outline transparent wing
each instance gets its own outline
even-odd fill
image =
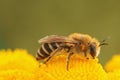
[[[75,43],[75,41],[67,37],[63,36],[51,35],[52,36],[47,36],[43,38],[38,41],[40,43],[47,43],[58,42],[62,42]]]

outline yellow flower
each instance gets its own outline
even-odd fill
[[[120,61],[120,55],[114,55],[110,61],[108,61],[108,62],[105,66],[106,71],[108,72],[108,79],[111,80],[120,80],[120,63],[119,65]]]
[[[36,78],[34,74],[24,70],[14,69],[8,69],[10,70],[6,70],[0,71],[0,80],[36,80]]]
[[[114,70],[113,72],[109,72],[108,75],[108,80],[120,80],[120,69],[118,70]]]
[[[106,71],[111,72],[115,70],[116,70],[120,69],[120,55],[114,55],[110,61],[109,60],[105,67]]]
[[[107,73],[104,71],[102,66],[100,66],[102,65],[98,63],[98,59],[88,59],[90,60],[84,59],[80,59],[79,55],[76,55],[76,54],[72,56],[70,60],[69,70],[67,72],[66,67],[66,55],[63,55],[55,56],[49,61],[48,61],[47,65],[43,64],[40,64],[40,67],[38,71],[39,74],[38,74],[40,78],[40,80],[107,80]]]
[[[66,55],[60,54],[62,55],[52,57],[52,59],[46,64],[42,64],[42,62],[39,66],[39,63],[34,59],[36,58],[32,57],[26,50],[23,50],[17,49],[13,51],[9,50],[5,51],[6,50],[1,50],[0,53],[0,80],[107,80],[107,74],[103,69],[100,63],[98,63],[98,59],[81,59],[79,55],[76,54],[71,57],[69,66],[69,70],[67,72],[66,67]]]
[[[38,70],[38,66],[39,64],[35,59],[35,58],[28,54],[29,53],[25,50],[24,50],[17,49],[13,51],[9,50],[5,51],[6,50],[1,50],[0,53],[0,80],[37,80],[36,77],[37,79],[36,74],[36,70]]]

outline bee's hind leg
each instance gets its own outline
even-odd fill
[[[50,60],[52,56],[50,56],[44,61],[42,62],[45,64]]]
[[[45,64],[51,59],[51,56],[48,57],[48,58],[42,61],[42,64]],[[39,64],[39,68],[41,65],[41,64]]]
[[[63,48],[59,48],[57,49],[52,53],[51,54],[51,55],[47,57],[47,59],[42,63],[46,64],[56,53],[62,49]]]

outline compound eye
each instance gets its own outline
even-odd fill
[[[90,53],[93,58],[96,56],[96,49],[95,45],[90,45]]]

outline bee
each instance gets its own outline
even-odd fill
[[[74,33],[68,36],[63,36],[53,35],[47,36],[43,38],[38,41],[41,45],[41,46],[38,50],[36,55],[36,59],[38,60],[45,59],[44,63],[45,63],[51,59],[56,53],[62,50],[65,50],[68,54],[66,61],[66,69],[68,70],[70,58],[74,53],[81,54],[83,54],[85,58],[89,59],[88,55],[90,55],[93,59],[99,55],[101,46],[103,45],[107,45],[108,44],[104,42],[107,40],[103,40],[102,42],[99,42],[97,39],[93,38],[90,36],[86,34]]]

